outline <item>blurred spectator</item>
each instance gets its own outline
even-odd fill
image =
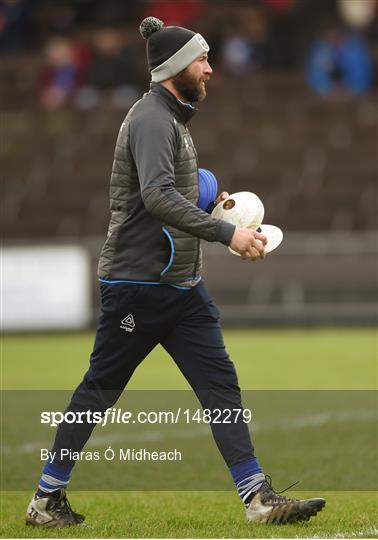
[[[356,34],[350,34],[337,27],[333,27],[312,45],[307,58],[306,72],[308,81],[312,89],[318,94],[329,97],[340,97],[365,93],[372,87],[373,79],[373,68],[372,59],[367,45],[363,39]]]
[[[239,20],[234,20],[234,26],[228,33],[224,39],[221,52],[223,69],[230,74],[238,76],[244,75],[267,66],[269,62],[268,45],[268,22],[264,12],[257,7],[245,5],[239,12]]]
[[[229,74],[237,76],[240,76],[248,74],[252,71],[262,67],[264,62],[264,58],[258,44],[254,44],[249,40],[248,36],[242,35],[236,32],[226,38],[222,47],[222,65],[225,71]]]
[[[377,4],[376,0],[365,0],[358,2],[354,0],[338,0],[339,11],[342,18],[349,27],[360,30],[369,26],[372,22],[377,11]]]
[[[63,106],[69,102],[74,95],[76,91],[85,81],[85,75],[89,61],[89,54],[84,48],[76,44],[71,39],[63,37],[54,37],[47,44],[45,50],[46,61],[42,68],[40,76],[40,101],[43,106],[48,109],[55,109]]]
[[[127,108],[139,97],[141,82],[140,66],[132,43],[125,44],[123,35],[116,28],[100,28],[95,32],[93,38],[93,60],[89,70],[88,83],[77,95],[76,104],[82,108],[89,108],[95,106],[100,102],[109,102],[116,107]]]

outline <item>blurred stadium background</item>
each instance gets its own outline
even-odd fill
[[[200,157],[200,165],[215,172],[222,190],[232,192],[248,190],[259,194],[265,205],[265,222],[279,225],[284,231],[284,244],[261,264],[242,263],[221,246],[204,243],[207,284],[221,308],[225,325],[370,325],[377,322],[378,286],[377,196],[378,168],[378,106],[377,97],[378,25],[376,0],[257,0],[231,1],[204,0],[168,1],[76,0],[3,0],[0,7],[0,87],[2,184],[1,193],[3,324],[4,331],[25,330],[80,329],[91,327],[96,320],[99,298],[96,279],[97,258],[109,224],[108,191],[116,135],[127,111],[149,86],[144,41],[137,30],[141,20],[149,15],[202,32],[210,44],[210,62],[215,70],[204,101],[190,128]]]

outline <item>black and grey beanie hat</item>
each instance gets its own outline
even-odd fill
[[[147,41],[147,58],[152,81],[155,82],[161,82],[174,76],[183,70],[202,54],[209,52],[209,46],[203,37],[199,34],[185,28],[174,26],[169,26],[165,27],[162,21],[154,17],[147,17],[142,22],[139,29],[141,34]]]

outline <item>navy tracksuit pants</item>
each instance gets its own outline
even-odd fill
[[[167,285],[119,284],[101,284],[102,308],[89,369],[73,395],[67,411],[103,411],[113,406],[120,396],[136,368],[159,342],[171,356],[195,392],[204,409],[237,409],[242,407],[240,391],[234,366],[225,349],[219,318],[219,312],[202,281],[191,290],[178,289]],[[238,421],[225,424],[212,423],[211,427],[215,441],[227,465],[231,466],[254,457],[248,426],[239,415]],[[53,449],[59,456],[61,448],[68,448],[74,451],[81,451],[96,424],[91,423],[71,424],[63,422],[58,428]]]

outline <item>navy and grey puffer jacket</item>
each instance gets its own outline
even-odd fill
[[[218,241],[228,246],[234,233],[234,226],[221,220],[214,219],[204,211],[196,207],[198,199],[198,164],[197,155],[187,125],[196,110],[177,100],[174,95],[158,83],[151,83],[151,90],[132,107],[121,126],[116,145],[110,185],[110,204],[111,216],[107,238],[102,250],[99,263],[99,276],[101,280],[164,283],[192,286],[196,284],[201,274],[201,258],[200,238],[211,242]]]

